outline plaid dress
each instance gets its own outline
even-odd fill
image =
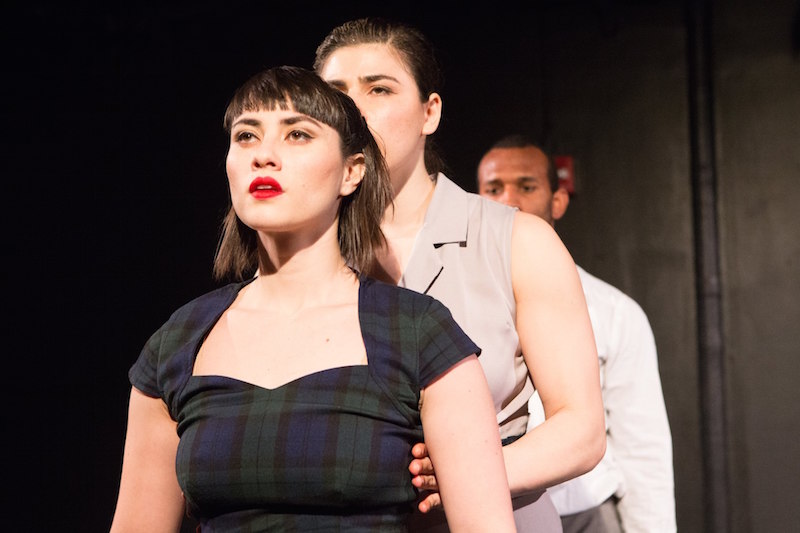
[[[152,336],[128,374],[132,385],[146,394],[163,399],[177,425],[180,438],[176,461],[178,480],[186,499],[189,513],[201,523],[202,531],[402,531],[417,496],[408,471],[411,446],[423,438],[419,409],[419,390],[479,348],[465,335],[442,304],[428,296],[363,277],[359,289],[359,319],[369,364],[334,368],[310,374],[270,390],[226,376],[192,376],[193,364],[201,343],[223,312],[230,306],[245,283],[226,285],[183,306]]]

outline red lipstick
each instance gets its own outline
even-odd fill
[[[279,195],[283,193],[283,191],[280,185],[275,179],[268,177],[257,177],[250,183],[249,191],[252,196],[257,199],[268,199]]]

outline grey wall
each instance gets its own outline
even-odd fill
[[[577,190],[566,215],[555,227],[580,265],[635,297],[650,317],[659,351],[661,377],[673,435],[678,531],[708,531],[701,399],[692,176],[688,23],[684,2],[600,3],[549,2],[490,34],[508,50],[507,56],[487,56],[467,42],[461,51],[472,56],[493,83],[480,83],[464,101],[452,88],[467,85],[476,73],[451,73],[442,140],[457,180],[474,191],[474,168],[483,150],[498,137],[513,130],[532,134],[549,142],[555,152],[575,157]],[[753,1],[712,1],[709,78],[716,171],[725,385],[724,389],[730,531],[788,531],[800,524],[800,412],[793,397],[800,369],[800,60],[793,51],[792,28],[800,8],[796,0]],[[470,130],[475,138],[457,137],[461,128]],[[474,112],[477,99],[483,113]]]
[[[571,46],[551,45],[548,86],[552,129],[550,133],[554,150],[575,157],[578,190],[557,229],[578,263],[591,272],[624,290],[641,304],[650,319],[658,347],[663,387],[672,433],[679,530],[703,531],[703,499],[698,384],[688,102],[687,97],[686,35],[681,5],[628,11],[624,13],[609,13],[607,23],[598,27],[596,17],[589,17],[576,26],[574,13],[555,20],[552,30]]]
[[[798,13],[798,2],[787,1],[762,3],[731,1],[716,16],[714,41],[716,48],[715,85],[722,273],[728,378],[727,385],[731,488],[734,531],[790,531],[800,525],[800,411],[796,399],[797,382],[800,377],[800,156],[800,58],[790,55],[789,23]]]
[[[716,2],[712,12],[713,91],[725,363],[731,531],[788,531],[800,523],[797,496],[800,486],[800,414],[793,394],[800,371],[800,235],[800,192],[800,62],[792,56],[790,32],[798,3],[773,1],[768,3]],[[704,530],[700,412],[697,388],[697,351],[685,48],[685,28],[679,8],[650,9],[638,16],[629,10],[627,22],[605,37],[585,31],[568,37],[585,44],[580,47],[553,47],[549,82],[553,133],[557,148],[578,158],[580,189],[559,231],[579,262],[635,297],[650,316],[658,343],[663,385],[673,432],[679,530]]]

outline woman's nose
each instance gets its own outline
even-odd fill
[[[270,142],[265,142],[260,143],[254,152],[253,163],[253,167],[258,168],[272,167],[279,168],[280,166],[280,158],[275,146]]]

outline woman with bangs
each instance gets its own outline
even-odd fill
[[[232,206],[224,222],[214,266],[215,278],[231,282],[184,305],[151,337],[128,374],[132,385],[119,496],[111,532],[178,532],[185,512],[194,518],[202,531],[404,531],[418,495],[408,470],[412,445],[424,438],[436,467],[442,497],[452,511],[453,531],[515,531],[499,433],[487,383],[478,360],[480,349],[455,323],[448,310],[433,298],[365,276],[383,242],[379,218],[391,201],[388,173],[382,155],[353,101],[308,70],[280,66],[254,76],[235,93],[224,118],[230,141],[226,164]]]

